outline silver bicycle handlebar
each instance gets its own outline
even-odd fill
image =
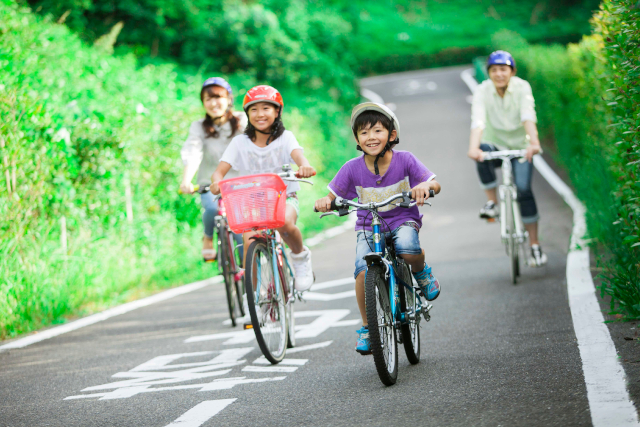
[[[500,151],[484,152],[483,159],[484,160],[507,159],[525,157],[527,150],[502,150]]]
[[[308,180],[299,178],[295,176],[295,174],[288,163],[282,166],[283,172],[278,174],[282,179],[286,181],[299,182],[308,183],[306,184],[314,185],[314,183]]]

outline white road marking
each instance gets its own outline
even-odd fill
[[[371,101],[372,102],[384,104],[384,101],[381,96],[380,96],[376,93],[370,90],[365,88],[361,88],[361,96]]]
[[[332,301],[340,299],[351,298],[356,296],[355,290],[348,291],[332,294],[328,294],[311,291],[307,291],[304,295],[303,298],[310,301]]]
[[[349,284],[355,284],[355,280],[352,276],[347,278],[318,283],[313,285],[312,288],[314,291],[319,290],[342,286]],[[306,294],[303,294],[303,298],[304,296]]]
[[[256,366],[248,365],[241,370],[244,372],[283,372],[294,372],[299,368],[294,366]]]
[[[286,358],[280,362],[279,365],[295,365],[300,366],[305,365],[308,361],[308,359],[294,359]],[[253,362],[253,364],[270,365],[271,363],[263,356],[260,357]],[[291,352],[287,349],[287,353]]]
[[[222,282],[223,278],[217,275],[216,277],[171,289],[152,296],[118,306],[64,325],[58,326],[21,339],[16,340],[7,344],[0,346],[0,352],[20,348],[82,328],[131,311],[143,307],[159,302],[200,289],[211,284]]]
[[[324,332],[329,328],[346,326],[351,325],[340,321],[350,313],[349,309],[337,309],[335,310],[323,310],[295,312],[295,318],[318,317],[309,324],[296,326],[296,338],[311,338],[316,337]],[[255,334],[252,329],[196,336],[186,339],[183,343],[189,343],[216,340],[224,340],[223,345],[245,344],[251,342],[255,339]]]
[[[326,341],[319,343],[313,344],[297,347],[291,349],[287,349],[287,354],[291,354],[312,350],[327,347],[333,343],[333,341]]]
[[[566,275],[570,309],[582,363],[593,427],[605,427],[612,426],[623,427],[640,426],[637,412],[629,397],[626,385],[626,375],[618,359],[617,353],[598,303],[590,270],[589,248],[583,238],[586,232],[585,207],[568,186],[551,168],[541,156],[535,155],[534,165],[538,171],[573,210],[574,214],[570,250],[567,260]],[[478,85],[473,76],[473,69],[467,69],[460,74],[472,93]]]
[[[166,427],[198,427],[220,412],[237,399],[228,399],[204,401],[192,408]]]
[[[99,393],[71,396],[65,398],[64,400],[74,400],[92,398],[101,398],[98,400],[108,400],[132,397],[137,394],[170,391],[194,389],[201,389],[198,391],[206,391],[227,390],[232,388],[237,385],[259,383],[274,381],[281,381],[285,379],[285,375],[279,377],[248,379],[245,377],[240,377],[217,379],[208,383],[193,384],[185,385],[153,388],[145,386],[134,387],[130,387],[119,389],[106,393]]]

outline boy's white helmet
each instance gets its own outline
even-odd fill
[[[386,105],[378,103],[370,102],[366,102],[357,105],[353,108],[351,116],[351,127],[353,131],[353,129],[355,122],[358,116],[367,111],[376,111],[386,116],[391,119],[394,127],[397,133],[398,140],[400,136],[400,127],[399,122],[395,114]]]

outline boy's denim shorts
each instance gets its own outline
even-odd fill
[[[415,222],[406,222],[391,232],[387,232],[381,233],[381,240],[382,246],[384,249],[387,236],[391,235],[393,239],[397,255],[404,254],[418,255],[422,253],[418,234],[419,228]],[[357,235],[356,254],[354,279],[359,273],[366,270],[367,265],[364,256],[374,251],[374,243],[371,231],[358,231]]]

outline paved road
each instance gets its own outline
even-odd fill
[[[465,157],[469,123],[468,90],[459,77],[461,67],[409,73],[365,80],[364,85],[396,105],[402,128],[401,149],[411,150],[437,174],[443,188],[432,208],[424,207],[425,225],[420,238],[444,290],[435,303],[430,324],[422,323],[422,362],[414,367],[401,355],[398,382],[393,388],[381,385],[372,360],[353,351],[359,320],[350,282],[315,290],[315,299],[297,305],[298,351],[275,369],[263,363],[251,331],[243,332],[222,324],[227,317],[222,286],[211,286],[18,350],[0,353],[0,427],[9,426],[253,426],[306,426],[397,425],[415,423],[426,426],[574,426],[591,424],[585,386],[566,296],[565,264],[572,213],[539,175],[534,177],[534,188],[542,214],[541,239],[550,259],[547,267],[539,270],[524,269],[520,285],[510,285],[508,261],[500,242],[498,226],[481,223],[476,214],[483,201],[472,162]],[[318,283],[352,277],[355,233],[348,232],[317,245],[313,252]]]

